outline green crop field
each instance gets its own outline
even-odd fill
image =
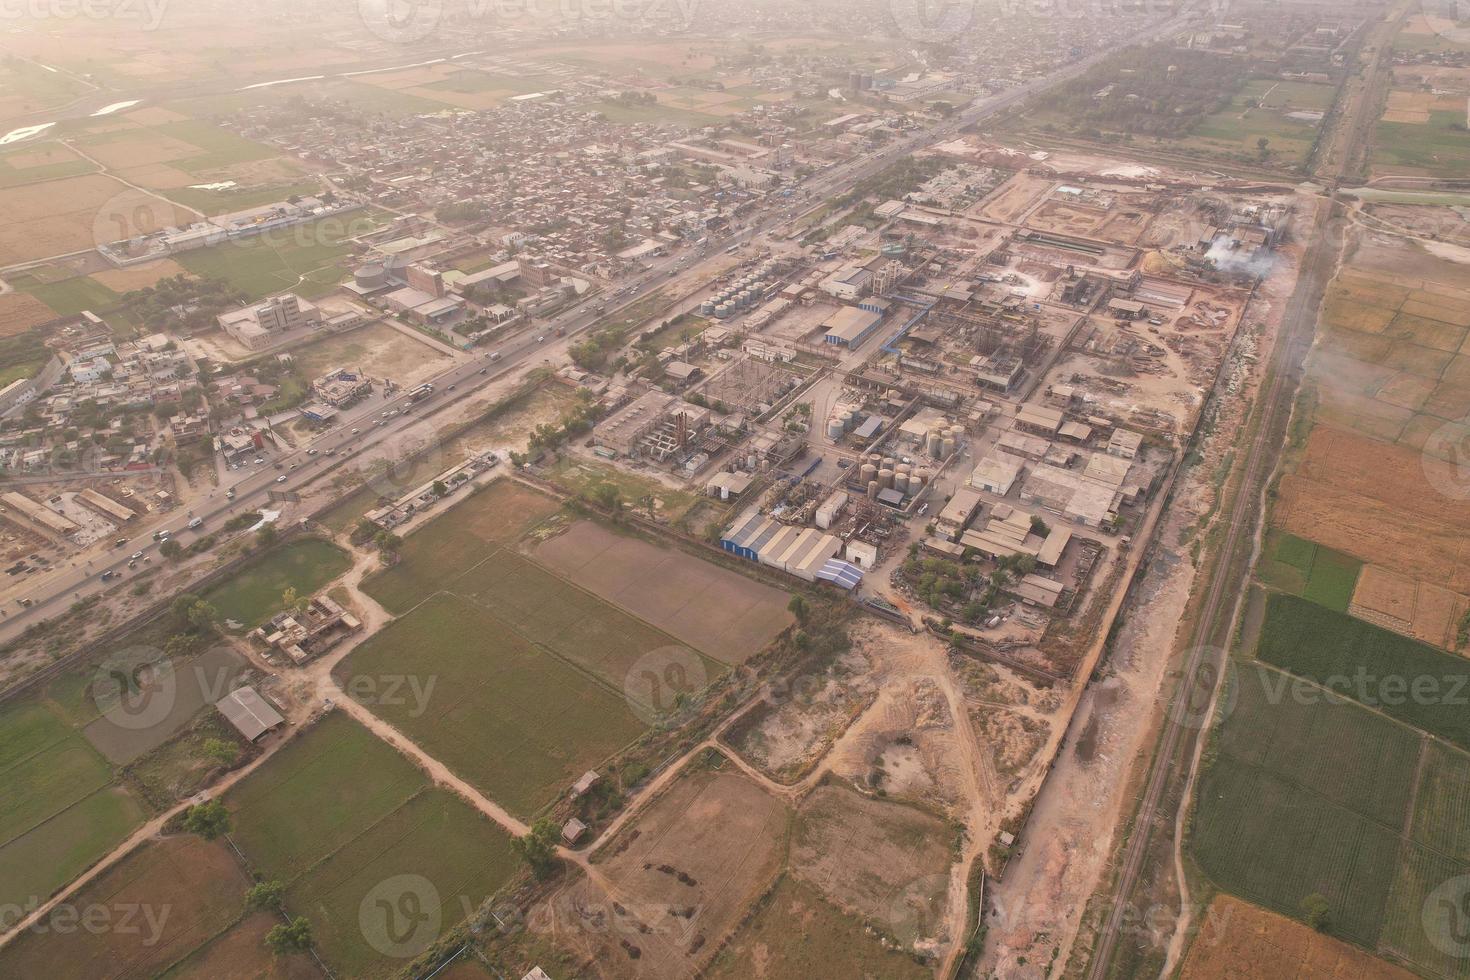
[[[1411,824],[1411,833],[1416,842],[1461,862],[1470,863],[1470,755],[1435,741],[1426,742],[1423,772],[1416,794],[1416,805]]]
[[[518,555],[507,551],[497,553],[446,586],[449,591],[467,597],[509,624],[523,636],[588,670],[616,690],[622,690],[628,674],[641,657],[653,651],[682,645],[675,638],[640,621],[608,603],[568,583]],[[708,679],[718,677],[727,668],[700,653]]]
[[[1257,574],[1262,581],[1278,589],[1310,600],[1339,612],[1347,612],[1362,565],[1361,561],[1280,530],[1273,529],[1268,533]]]
[[[366,932],[379,939],[376,927],[387,923],[366,922],[360,917],[383,911],[364,902],[375,887],[400,875],[426,880],[431,888],[413,891],[422,900],[438,899],[437,907],[420,904],[421,914],[438,914],[439,930],[412,935],[412,946],[426,946],[503,886],[520,866],[507,834],[453,793],[429,787],[350,841],[295,882],[286,895],[286,906],[292,914],[304,914],[313,922],[313,937],[324,959],[341,975],[355,977],[396,976],[404,960],[385,957],[372,946]],[[400,895],[389,895],[390,903]]]
[[[264,235],[182,253],[176,258],[180,264],[196,275],[225,280],[254,300],[290,289],[310,299],[329,293],[347,272],[341,264],[350,252],[345,237],[368,231],[374,219],[361,211],[289,228]]]
[[[116,786],[110,765],[81,735],[44,702],[26,701],[0,710],[0,904],[47,896],[125,836],[142,818],[142,806],[131,796]]]
[[[465,598],[439,594],[364,643],[335,669],[342,689],[355,696],[476,787],[518,816],[529,817],[581,774],[634,739],[644,729],[623,698],[606,689],[574,667],[532,645],[504,621]],[[384,679],[404,676],[420,679],[421,698],[405,686],[389,697]]]
[[[1261,660],[1329,687],[1338,694],[1356,699],[1394,718],[1470,749],[1470,662],[1300,598],[1277,593],[1269,596],[1257,654]]]
[[[1190,844],[1203,871],[1223,889],[1287,915],[1300,917],[1302,900],[1317,892],[1329,902],[1333,934],[1375,949],[1398,859],[1420,741],[1410,730],[1347,702],[1306,701],[1276,687],[1280,674],[1249,664],[1233,680],[1236,701],[1212,747],[1213,759],[1201,779]]]
[[[559,509],[558,501],[503,478],[464,499],[405,539],[397,564],[366,579],[362,588],[392,613],[401,614],[444,587],[456,577],[479,564],[502,545],[515,541],[527,530]]]
[[[324,539],[306,538],[285,544],[238,571],[224,583],[209,590],[203,597],[217,609],[222,620],[233,619],[252,629],[280,610],[283,591],[293,586],[302,597],[309,596],[351,567],[351,559],[345,551]]]
[[[1470,133],[1464,128],[1465,116],[1463,112],[1438,110],[1430,112],[1428,122],[1421,123],[1379,122],[1373,148],[1373,164],[1378,167],[1411,167],[1431,175],[1451,177],[1462,176],[1470,165]]]
[[[265,876],[289,880],[396,809],[427,783],[422,772],[352,719],[334,712],[282,750],[268,764],[231,789],[225,799],[234,815],[234,840],[254,867]]]

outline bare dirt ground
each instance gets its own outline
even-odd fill
[[[817,787],[801,805],[792,842],[790,860],[793,874],[817,887],[835,905],[888,931],[910,948],[941,950],[953,940],[946,912],[952,837],[942,820],[914,807],[864,796],[836,783]]]
[[[638,821],[593,858],[605,884],[584,877],[561,890],[549,900],[550,922],[540,927],[557,929],[579,952],[610,966],[619,963],[637,967],[637,976],[679,978],[692,975],[740,920],[749,904],[770,885],[780,867],[789,812],[783,803],[737,772],[688,772],[642,812]],[[594,920],[608,924],[609,929],[588,928]],[[581,940],[577,942],[575,928],[579,921],[584,926]]]

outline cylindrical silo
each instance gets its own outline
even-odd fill
[[[879,469],[875,464],[869,463],[863,465],[861,469],[860,480],[864,485],[876,482],[878,477]]]
[[[867,483],[867,496],[871,499],[876,499],[880,489],[880,484],[876,479]]]

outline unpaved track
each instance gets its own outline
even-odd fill
[[[1243,481],[1226,506],[1226,537],[1193,633],[1180,684],[1176,688],[1130,837],[1124,848],[1122,863],[1087,975],[1092,980],[1107,976],[1129,902],[1145,864],[1156,826],[1169,815],[1159,812],[1163,794],[1184,760],[1193,758],[1210,725],[1192,723],[1199,713],[1189,710],[1202,682],[1213,685],[1223,671],[1225,652],[1207,645],[1220,629],[1221,614],[1229,599],[1231,611],[1244,590],[1238,576],[1230,574],[1242,544],[1252,542],[1261,511],[1261,491],[1281,445],[1283,417],[1291,411],[1297,376],[1292,363],[1309,346],[1322,296],[1335,268],[1337,253],[1331,246],[1327,227],[1338,205],[1331,203],[1320,208],[1313,224],[1313,238],[1301,279],[1284,315],[1283,340],[1276,348],[1276,359],[1269,389],[1262,395],[1260,416],[1244,461]]]

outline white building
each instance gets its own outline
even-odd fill
[[[262,303],[221,314],[217,318],[220,326],[231,336],[248,349],[255,350],[271,347],[303,335],[318,328],[323,320],[320,310],[312,303],[293,294],[287,293],[267,298]]]

